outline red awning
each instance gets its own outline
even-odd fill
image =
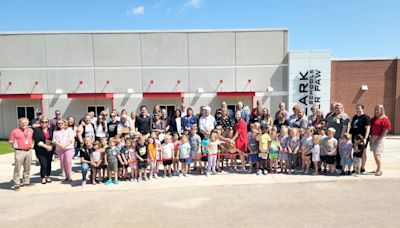
[[[180,98],[184,97],[184,94],[180,92],[144,92],[143,94],[143,98]]]
[[[217,97],[253,97],[255,96],[255,92],[217,92]]]
[[[112,98],[114,97],[113,95],[115,94],[111,93],[70,93],[66,96],[69,98],[83,99],[86,98]]]
[[[0,99],[43,99],[43,94],[0,94]]]

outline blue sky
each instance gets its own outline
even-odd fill
[[[289,28],[289,50],[331,50],[335,57],[391,57],[400,56],[400,1],[396,0],[85,0],[0,0],[0,31],[25,31],[80,30],[127,30],[160,29],[207,29],[230,28]]]

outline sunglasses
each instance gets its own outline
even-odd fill
[[[114,115],[109,116],[112,118],[117,117]]]
[[[48,123],[48,121],[42,121],[39,123]]]

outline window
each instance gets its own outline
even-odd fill
[[[88,106],[87,109],[88,112],[92,112],[92,111],[94,112],[96,117],[103,111],[105,110],[105,106]]]
[[[17,107],[17,120],[23,117],[25,117],[29,119],[29,121],[33,120],[35,117],[35,108],[31,106],[26,106],[24,107]]]
[[[174,116],[175,109],[175,105],[160,105],[161,110],[162,109],[166,109],[167,111],[167,113],[168,117]]]

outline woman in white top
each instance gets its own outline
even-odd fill
[[[71,182],[72,168],[72,158],[75,151],[74,147],[75,139],[75,131],[69,128],[64,120],[57,120],[57,125],[55,130],[53,134],[53,143],[56,147],[56,152],[60,160],[60,165],[65,173],[65,182]]]
[[[95,140],[97,141],[101,141],[101,139],[107,136],[107,128],[106,119],[104,115],[99,115],[96,122],[95,127]]]

